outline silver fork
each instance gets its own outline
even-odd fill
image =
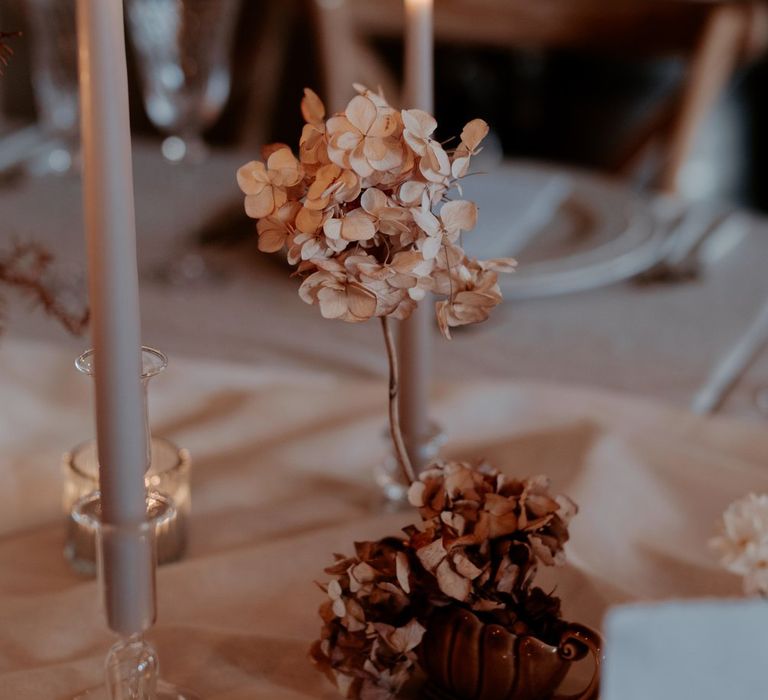
[[[717,411],[745,373],[768,344],[768,301],[767,299],[744,333],[734,344],[712,371],[704,384],[695,394],[691,403],[691,409],[694,413],[707,414]]]
[[[661,225],[667,225],[668,233],[660,260],[636,278],[641,284],[685,282],[698,277],[702,270],[702,254],[704,246],[712,236],[724,230],[732,222],[736,222],[738,212],[730,208],[697,206],[686,206],[678,205],[677,211],[668,211],[673,205],[659,203],[668,209],[657,209]]]

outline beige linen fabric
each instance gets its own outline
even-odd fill
[[[212,700],[331,698],[337,694],[310,666],[305,652],[318,630],[316,608],[322,595],[313,584],[335,551],[350,552],[352,541],[392,534],[416,517],[413,512],[386,513],[378,503],[371,470],[384,454],[385,386],[381,381],[340,380],[330,375],[201,361],[171,359],[169,370],[150,385],[153,431],[191,449],[194,459],[191,549],[186,560],[159,570],[159,621],[151,635],[160,652],[164,675]],[[571,495],[582,507],[574,522],[567,569],[545,572],[544,582],[557,582],[569,618],[597,626],[607,605],[624,600],[739,593],[739,581],[718,570],[705,545],[717,517],[729,501],[750,490],[768,490],[768,435],[760,426],[723,419],[701,419],[666,406],[602,392],[539,384],[479,381],[439,386],[433,412],[449,435],[449,455],[486,458],[516,475],[550,473],[556,490]],[[0,698],[63,700],[99,681],[102,662],[111,639],[98,608],[96,584],[71,573],[62,557],[60,453],[93,433],[89,379],[76,375],[70,354],[41,344],[4,340],[0,352]]]
[[[768,225],[763,217],[748,216],[749,234],[700,279],[686,284],[641,287],[628,283],[557,298],[504,302],[487,323],[455,331],[453,342],[434,342],[434,371],[440,379],[459,377],[498,380],[532,379],[598,387],[651,397],[687,406],[714,366],[738,339],[768,297],[765,262],[768,258]],[[193,248],[197,235],[228,212],[224,231],[251,230],[255,224],[242,213],[242,196],[234,180],[237,167],[259,155],[252,151],[215,151],[204,167],[180,168],[163,160],[157,143],[136,141],[134,147],[137,228],[144,340],[171,354],[264,363],[285,368],[321,367],[347,378],[383,379],[386,369],[378,324],[329,323],[297,298],[297,283],[277,258],[242,247],[209,256],[220,265],[220,276],[177,286],[162,282],[162,272]],[[0,244],[16,239],[39,241],[55,254],[58,268],[65,277],[82,275],[85,260],[80,180],[74,176],[24,179],[0,187]],[[67,344],[76,353],[81,341],[71,340],[44,314],[30,312],[24,303],[10,303],[8,309],[8,334]],[[768,383],[768,353],[763,354],[722,409],[724,413],[760,418],[754,406],[754,391]],[[512,190],[531,165],[515,161],[487,178],[489,192]],[[579,191],[605,180],[587,172],[571,171],[552,166],[552,174],[572,178]],[[498,206],[507,214],[508,202],[502,198],[495,207],[483,204],[478,224],[499,219]],[[622,211],[627,202],[615,184],[612,195],[599,204]]]

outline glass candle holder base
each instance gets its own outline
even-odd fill
[[[146,520],[116,524],[102,522],[100,497],[97,491],[82,498],[75,505],[73,513],[95,533],[98,556],[98,569],[101,598],[110,628],[114,631],[120,630],[118,640],[108,651],[104,665],[104,683],[75,696],[75,700],[199,700],[197,695],[160,679],[160,664],[157,652],[144,635],[154,624],[157,612],[156,603],[155,569],[157,556],[158,532],[175,521],[173,503],[159,494],[149,494],[147,499],[149,506]]]
[[[390,451],[382,462],[374,467],[374,475],[376,482],[380,487],[387,502],[393,505],[401,505],[407,503],[407,497],[408,485],[403,478],[398,461],[391,447],[391,439],[388,429],[384,434],[387,441],[390,446]],[[440,427],[431,423],[429,432],[418,447],[417,453],[414,457],[414,467],[418,476],[420,470],[417,465],[428,465],[437,459],[446,440],[446,436]]]
[[[155,693],[147,698],[147,700],[202,700],[200,696],[196,695],[185,689],[180,688],[172,684],[161,681],[159,682]],[[110,694],[109,688],[105,685],[87,691],[74,697],[73,700],[118,700]],[[127,696],[123,699],[118,696],[119,700],[134,700]]]
[[[201,700],[189,691],[159,679],[159,658],[154,648],[142,635],[138,634],[120,640],[112,646],[108,653],[105,663],[105,684],[88,690],[76,696],[73,700]]]

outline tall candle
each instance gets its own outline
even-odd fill
[[[83,190],[95,372],[96,424],[103,523],[110,525],[103,549],[107,621],[113,630],[126,636],[146,629],[154,619],[154,577],[150,547],[132,534],[130,527],[146,519],[145,471],[147,467],[144,408],[141,380],[141,343],[127,75],[122,0],[77,0],[82,149],[83,153]]]
[[[405,0],[405,35],[404,39],[405,53],[405,100],[407,108],[416,108],[432,113],[434,106],[434,70],[433,66],[434,42],[433,0]]]
[[[431,375],[434,311],[431,297],[421,301],[411,317],[399,325],[398,351],[401,374],[399,409],[406,447],[416,470],[423,466],[419,447],[423,445],[430,432],[429,411],[429,388]],[[433,113],[433,56],[434,50],[433,27],[433,0],[405,0],[405,106]]]

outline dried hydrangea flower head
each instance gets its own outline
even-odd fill
[[[329,597],[320,609],[323,626],[320,639],[313,645],[310,654],[314,662],[339,689],[344,697],[382,699],[394,696],[409,678],[416,661],[415,649],[421,641],[425,629],[409,611],[408,563],[403,544],[393,537],[377,542],[355,543],[356,556],[348,558],[336,554],[336,563],[325,572],[335,577],[330,583],[321,587]]]
[[[768,596],[768,495],[750,494],[728,506],[722,517],[720,534],[711,540],[709,545],[721,555],[721,564],[728,570],[743,577],[744,588],[747,595],[757,595]]]
[[[461,233],[474,229],[478,212],[474,202],[450,198],[451,192],[461,192],[459,182],[468,172],[470,164],[489,128],[478,118],[466,124],[456,148],[448,150],[433,137],[437,124],[432,116],[420,110],[396,110],[379,94],[357,85],[357,92],[344,111],[327,119],[321,99],[307,88],[300,108],[306,123],[301,134],[298,159],[283,143],[265,148],[264,161],[252,161],[238,169],[237,180],[245,196],[246,213],[258,221],[259,248],[265,252],[284,251],[303,279],[299,293],[304,302],[318,305],[323,317],[361,323],[373,317],[409,318],[417,303],[430,291],[441,297],[435,306],[441,333],[450,338],[450,328],[485,320],[501,299],[496,275],[513,270],[515,261],[505,259],[482,262],[469,258],[461,246]]]
[[[545,477],[520,480],[508,477],[486,465],[448,462],[434,464],[409,488],[409,501],[419,509],[422,524],[405,528],[406,538],[356,544],[356,556],[348,558],[336,554],[336,564],[325,571],[334,578],[322,588],[328,597],[319,610],[323,621],[321,637],[312,647],[311,658],[347,698],[392,698],[411,676],[421,641],[433,611],[451,604],[470,609],[482,619],[501,625],[516,635],[531,634],[556,646],[565,624],[560,617],[560,600],[532,585],[538,564],[555,565],[564,563],[563,547],[568,538],[568,523],[578,508],[567,497],[551,495]]]
[[[557,565],[564,563],[563,547],[568,538],[568,525],[577,508],[568,497],[550,495],[548,478],[541,476],[523,480],[511,478],[484,464],[476,466],[467,463],[445,462],[424,471],[408,491],[411,504],[419,508],[423,523],[421,528],[409,528],[410,544],[424,568],[433,573],[441,592],[449,598],[468,604],[475,610],[484,612],[504,608],[510,603],[519,603],[529,590],[538,564]]]

